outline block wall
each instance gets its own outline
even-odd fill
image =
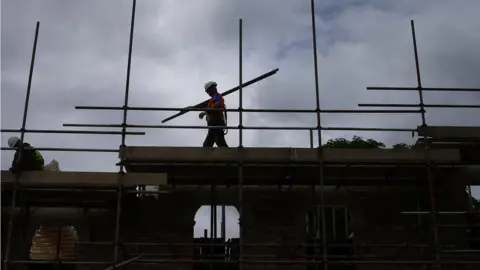
[[[430,229],[430,219],[428,215],[401,215],[400,211],[414,211],[419,207],[427,211],[430,206],[427,188],[413,189],[385,188],[343,188],[339,190],[331,189],[325,191],[325,203],[329,205],[346,205],[352,217],[352,228],[355,234],[354,240],[356,245],[375,244],[395,245],[404,243],[406,239],[409,244],[429,244],[433,235]],[[213,198],[218,205],[234,205],[239,209],[237,188],[218,189],[214,198],[208,188],[178,189],[169,193],[159,194],[157,199],[150,197],[141,201],[129,200],[122,204],[121,228],[120,239],[125,242],[175,242],[191,243],[193,236],[194,216],[200,206],[209,204]],[[243,240],[245,244],[266,243],[302,243],[307,239],[305,215],[320,198],[319,192],[314,196],[310,188],[252,188],[244,188],[243,197]],[[19,212],[15,216],[14,244],[11,257],[12,260],[27,260],[31,237],[38,226],[50,222],[69,224],[77,227],[80,242],[112,242],[114,236],[115,210],[49,209],[32,208],[29,217]],[[431,260],[431,248],[411,247],[374,248],[358,247],[354,250],[359,260],[405,260],[414,259]],[[443,185],[437,192],[437,205],[440,210],[459,211],[467,209],[468,203],[463,186]],[[135,254],[161,253],[171,258],[188,260],[192,258],[192,248],[179,246],[161,247],[145,247],[125,246],[120,254],[123,260]],[[305,253],[305,248],[300,247],[244,247],[244,254],[267,254],[271,256],[299,260]],[[79,250],[79,260],[98,261],[108,261],[113,259],[112,244],[105,243],[101,245],[80,245]],[[441,244],[454,244],[460,249],[466,245],[466,234],[463,228],[444,228],[439,230]],[[356,269],[427,269],[419,266],[401,264],[393,265],[371,265],[359,264]],[[191,264],[154,265],[141,267],[133,264],[124,267],[124,269],[192,269]],[[306,266],[284,266],[246,265],[243,269],[306,269]],[[462,216],[442,217],[438,220],[444,224],[463,224]],[[87,266],[78,269],[105,269],[107,266]],[[454,269],[470,269],[456,265]],[[22,224],[29,223],[28,227],[22,228]],[[6,237],[5,233],[2,237],[2,245]],[[9,217],[2,214],[2,220]]]

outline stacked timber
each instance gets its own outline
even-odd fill
[[[45,225],[38,228],[33,237],[29,257],[31,260],[54,261],[58,260],[63,261],[71,261],[76,259],[76,255],[78,236],[74,226]]]
[[[45,166],[44,169],[46,171],[60,171],[59,163],[54,158],[50,163]]]

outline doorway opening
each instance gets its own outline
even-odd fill
[[[230,261],[238,259],[239,227],[239,220],[240,216],[236,207],[229,205],[217,205],[212,207],[211,205],[202,205],[197,211],[194,218],[193,239],[194,237],[194,255],[196,260],[211,260]],[[237,265],[217,263],[212,265],[206,264],[198,264],[193,267],[197,270],[208,269],[238,269]]]
[[[351,217],[346,207],[344,206],[324,206],[323,208],[325,212],[325,235],[328,243],[327,254],[336,256],[340,260],[349,261],[353,260],[354,254],[354,235],[351,224]],[[309,245],[306,253],[313,261],[322,260],[322,256],[324,251],[323,242],[323,237],[322,228],[323,224],[322,219],[322,206],[316,206],[314,210],[309,211],[306,216],[306,222],[307,242]],[[336,269],[342,269],[347,270],[354,269],[354,264],[343,264]],[[309,266],[308,269],[315,269],[315,266]]]

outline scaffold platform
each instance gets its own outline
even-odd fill
[[[406,149],[334,149],[328,148],[322,149],[322,157],[320,161],[318,149],[310,148],[213,148],[191,147],[126,147],[125,154],[125,167],[129,173],[165,173],[168,185],[209,185],[213,184],[228,185],[237,185],[239,181],[239,165],[242,165],[244,185],[311,185],[315,183],[319,186],[319,166],[321,161],[324,172],[324,184],[331,186],[347,185],[352,186],[387,185],[418,185],[427,177],[426,162],[426,152],[421,149],[410,150]],[[430,151],[429,155],[434,166],[434,173],[439,177],[448,175],[455,170],[455,165],[461,164],[461,159],[457,149],[435,149]]]

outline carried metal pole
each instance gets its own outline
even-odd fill
[[[22,144],[20,145],[18,150],[19,152],[17,161],[16,162],[19,166],[23,157],[23,143],[25,135],[25,131],[29,104],[31,90],[31,86],[35,61],[36,51],[39,31],[40,23],[41,22],[37,21],[36,26],[34,41],[30,66],[28,82],[23,115],[21,132],[20,141]],[[15,177],[15,181],[12,193],[12,200],[9,215],[8,231],[6,243],[6,248],[3,269],[7,270],[9,265],[9,257],[10,257],[13,228],[14,211],[16,204],[18,188],[18,181],[21,175],[21,171],[18,171]]]
[[[226,96],[234,92],[257,82],[273,75],[277,73],[279,69],[278,68],[271,71],[251,80],[229,90],[222,93],[221,94],[222,96]],[[162,119],[162,123],[164,123],[184,114],[188,112],[193,108],[204,108],[208,102],[208,100],[207,100],[193,106],[184,108],[178,113],[163,120]]]
[[[430,200],[432,213],[431,212],[433,239],[433,245],[436,265],[439,270],[441,266],[440,261],[440,253],[439,238],[436,217],[436,205],[434,191],[434,186],[432,176],[431,166],[432,166],[430,153],[429,140],[427,136],[423,136],[424,142],[425,155],[427,168],[428,179]],[[414,52],[416,72],[418,89],[420,110],[421,112],[422,126],[427,126],[425,112],[421,78],[418,53],[416,39],[414,20],[411,20],[411,27],[412,37]]]
[[[238,173],[239,182],[238,186],[239,208],[239,252],[238,256],[239,264],[239,270],[243,270],[243,231],[243,222],[244,218],[243,213],[243,89],[242,85],[243,77],[243,23],[242,19],[239,19],[239,87],[239,143],[238,150],[240,154],[239,156]]]
[[[318,64],[317,51],[316,32],[315,9],[315,0],[311,0],[311,9],[312,31],[313,50],[314,64],[315,86],[316,105],[317,115],[317,122],[318,144],[319,175],[320,181],[320,194],[322,234],[322,247],[323,254],[324,270],[328,270],[328,266],[326,230],[325,210],[324,203],[325,205],[324,190],[324,176],[322,143],[321,124],[320,101],[320,97],[318,77]]]
[[[125,152],[126,130],[127,114],[128,110],[124,109],[123,112],[122,130],[123,134],[122,135],[119,155],[120,159],[120,164],[118,181],[117,194],[117,210],[115,223],[114,246],[114,258],[112,267],[114,270],[119,262],[119,244],[120,226],[121,206],[123,187],[123,181],[125,162]],[[134,28],[135,18],[136,4],[136,0],[133,0],[132,6],[131,21],[130,30],[129,45],[126,80],[125,87],[124,107],[128,107],[129,93],[130,79],[131,67],[131,63],[133,44]]]

